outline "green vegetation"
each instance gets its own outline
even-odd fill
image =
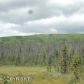
[[[67,46],[65,44],[62,50],[62,55],[60,59],[61,59],[61,73],[67,73],[68,72],[67,68],[68,70],[68,56],[67,51],[68,53],[67,48]]]
[[[9,76],[15,76],[19,74],[20,75],[21,75],[25,76],[30,75],[30,76],[32,79],[31,78],[31,83],[28,84],[75,84],[76,84],[75,82],[73,79],[74,77],[72,73],[65,74],[61,74],[57,72],[54,71],[54,67],[51,69],[53,69],[52,72],[48,72],[46,71],[46,67],[23,67],[9,66],[2,66],[4,67],[0,67],[0,74],[2,74],[2,73]],[[29,83],[26,81],[9,81],[8,80],[9,84],[11,83],[10,82],[12,83],[11,84],[27,84]],[[77,84],[81,84],[83,84],[84,82],[84,81],[82,78],[81,81],[78,83]],[[0,81],[0,84],[3,84],[3,81]],[[84,77],[84,73],[82,73],[83,75]]]
[[[80,56],[78,54],[74,53],[73,57],[72,61],[73,60],[72,62],[72,66],[73,70],[72,70],[75,77],[76,82],[77,81],[80,80],[81,67],[81,63]]]
[[[47,34],[45,35],[25,36],[21,37],[21,36],[8,37],[4,37],[0,38],[0,76],[3,80],[0,81],[3,83],[0,83],[1,84],[44,84],[42,83],[47,84],[83,84],[84,82],[83,80],[84,76],[84,70],[83,72],[84,64],[84,36],[83,34],[77,35],[79,34],[58,34],[58,35],[53,34],[47,35]],[[18,75],[20,78],[26,76],[30,76],[31,78],[31,82],[28,82],[29,79],[26,80],[28,81],[14,81],[18,79],[17,78],[9,82],[8,79],[9,79],[8,76],[16,77]]]
[[[79,52],[81,57],[82,57],[82,61],[81,61],[83,65],[84,59],[84,55],[83,57],[84,53],[83,50],[84,40],[84,36],[83,34],[77,35],[79,34],[63,34],[65,35],[60,34],[54,35],[56,34],[52,34],[48,35],[40,35],[30,36],[26,36],[20,37],[22,36],[8,37],[4,37],[0,38],[0,65],[8,65],[25,66],[43,66],[48,65],[50,59],[52,61],[51,66],[52,64],[56,66],[56,65],[60,65],[56,62],[58,62],[58,58],[59,60],[61,56],[61,49],[62,47],[65,43],[65,41],[68,48],[67,51],[70,51],[66,53],[69,55],[71,55],[74,49],[78,52]],[[56,55],[57,53],[58,51],[58,55]]]

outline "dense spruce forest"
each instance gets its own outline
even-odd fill
[[[48,34],[50,35],[46,34],[44,35],[40,35],[24,36],[2,37],[0,39],[0,65],[8,65],[25,66],[42,66],[51,65],[55,67],[59,67],[59,66],[61,63],[64,67],[63,62],[65,65],[65,67],[68,67],[72,65],[71,64],[73,60],[72,60],[75,54],[79,55],[80,57],[80,61],[83,66],[84,62],[84,35],[82,34]],[[68,66],[67,65],[68,63]]]

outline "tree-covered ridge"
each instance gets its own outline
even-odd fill
[[[46,35],[41,35],[25,36],[21,36],[5,37],[1,37],[0,40],[0,65],[22,65],[20,66],[25,65],[29,66],[34,65],[38,65],[45,66],[49,64],[55,66],[59,66],[59,62],[62,54],[62,49],[66,43],[67,49],[67,54],[69,58],[73,55],[73,53],[74,49],[77,53],[80,53],[81,61],[83,65],[84,59],[84,35],[82,34],[44,34]]]
[[[25,36],[15,36],[5,37],[1,37],[0,39],[0,43],[11,43],[9,44],[16,43],[14,44],[18,43],[31,42],[35,42],[33,41],[38,42],[47,42],[60,41],[65,41],[63,40],[70,41],[84,41],[84,34],[42,34],[44,35],[41,34],[39,35]]]

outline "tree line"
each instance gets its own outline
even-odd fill
[[[60,59],[62,63],[62,61],[66,61],[61,64],[64,64],[66,68],[67,67],[69,66],[71,62],[70,62],[75,51],[76,52],[80,55],[80,57],[82,65],[84,64],[84,42],[77,39],[78,40],[72,39],[74,40],[68,40],[67,41],[68,37],[67,38],[60,36],[60,39],[55,39],[54,40],[55,36],[48,36],[45,38],[49,38],[47,40],[42,38],[43,37],[37,38],[39,37],[35,36],[33,38],[29,38],[32,37],[31,35],[30,37],[26,37],[24,38],[26,39],[22,39],[25,37],[11,37],[0,38],[0,65],[9,65],[24,66],[22,65],[29,66],[37,66],[35,65],[45,66],[49,64],[49,65],[58,66],[59,66],[60,62]],[[68,65],[68,66],[66,65],[67,63]]]
[[[74,75],[77,80],[79,80],[80,74],[79,74],[81,70],[81,67],[84,66],[84,38],[83,38],[84,36],[80,37],[80,35],[57,35],[59,36],[53,35],[49,35],[45,36],[43,35],[39,36],[39,35],[37,36],[21,37],[8,37],[0,38],[0,66],[4,65],[8,65],[23,66],[47,66],[47,70],[50,72],[52,71],[52,67],[54,67],[54,70],[59,72],[63,74],[71,72],[73,72]]]

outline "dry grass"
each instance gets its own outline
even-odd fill
[[[82,77],[81,81],[79,83],[75,83],[73,77],[73,75],[71,74],[67,74],[63,75],[59,73],[54,72],[50,72],[52,73],[46,71],[46,67],[21,67],[7,66],[4,66],[0,67],[0,74],[11,75],[9,76],[14,76],[18,74],[27,75],[32,75],[32,78],[30,82],[28,83],[28,81],[16,81],[18,82],[13,81],[9,81],[9,83],[8,84],[84,84],[84,80],[83,79],[84,77]],[[0,80],[0,84],[3,84],[2,80],[1,82]]]

